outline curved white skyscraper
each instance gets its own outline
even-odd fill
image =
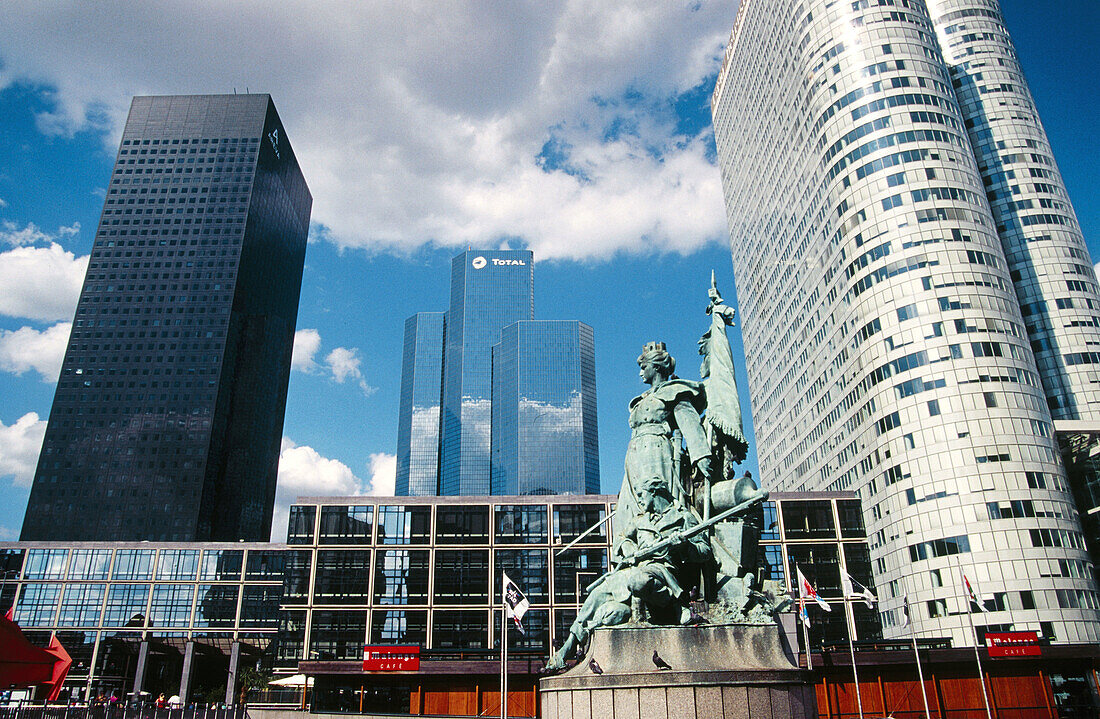
[[[1096,641],[1100,634],[1094,576],[1053,434],[1052,417],[1082,418],[1097,411],[1094,358],[1100,357],[1100,299],[1090,261],[997,6],[992,0],[946,1],[927,6],[918,0],[742,0],[713,100],[714,125],[727,207],[763,485],[773,489],[856,489],[863,499],[886,636],[899,634],[902,596],[907,593],[918,635],[951,637],[957,645],[972,644],[959,575],[964,571],[993,611],[974,618],[979,627],[1036,631],[1057,641]]]

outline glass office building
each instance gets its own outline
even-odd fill
[[[591,328],[581,322],[533,321],[533,255],[528,251],[469,251],[452,259],[450,307],[446,313],[419,313],[406,321],[398,438],[396,493],[401,496],[555,493],[593,493],[599,489],[594,344]]]
[[[452,260],[451,295],[445,330],[445,338],[439,493],[443,495],[483,495],[489,493],[492,372],[491,361],[492,346],[500,341],[501,329],[514,322],[533,319],[533,257],[530,251],[471,251],[459,255]]]
[[[405,325],[398,431],[398,446],[395,494],[399,496],[429,496],[437,494],[438,487],[440,446],[439,442],[444,330],[444,312],[421,312],[407,319]]]
[[[0,610],[14,604],[14,618],[32,640],[44,646],[53,630],[74,659],[64,695],[79,698],[139,690],[200,701],[224,701],[241,669],[258,665],[283,677],[303,671],[316,677],[313,710],[416,712],[409,697],[419,695],[423,713],[451,714],[463,711],[427,711],[459,696],[483,695],[498,686],[502,572],[517,583],[532,604],[523,621],[525,633],[509,631],[509,652],[517,664],[514,690],[535,691],[538,669],[565,637],[591,582],[607,571],[611,541],[605,524],[568,551],[559,550],[612,512],[616,496],[586,495],[562,497],[302,497],[292,506],[286,544],[54,543],[0,543]],[[850,630],[861,641],[880,637],[877,613],[841,599],[841,571],[872,587],[871,568],[858,500],[848,492],[816,495],[779,494],[766,501],[760,556],[765,575],[788,590],[797,565],[835,607],[828,616],[814,613],[811,646],[845,644]],[[417,645],[421,651],[421,669],[413,675],[363,671],[364,645]],[[291,691],[253,696],[252,703],[298,704],[302,693]]]
[[[1054,434],[1053,419],[1085,416],[1097,402],[1097,385],[1089,380],[1100,329],[1091,317],[1100,300],[1090,261],[995,1],[854,2],[743,0],[711,103],[746,347],[753,416],[764,486],[787,490],[857,490],[862,498],[886,635],[899,636],[902,596],[908,593],[917,634],[973,644],[959,588],[964,571],[988,602],[982,625],[1035,632],[1056,642],[1095,642],[1100,636],[1095,577]]]
[[[599,493],[598,451],[593,330],[583,322],[562,320],[521,322],[504,327],[500,342],[492,347],[493,377],[491,495]]]
[[[135,97],[123,133],[69,339],[22,530],[23,540],[267,540],[270,532],[283,418],[312,199],[269,95]]]

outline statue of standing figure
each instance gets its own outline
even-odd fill
[[[628,624],[683,625],[705,623],[708,619],[692,610],[693,606],[705,607],[714,619],[757,623],[774,621],[772,598],[762,593],[758,546],[767,492],[758,488],[749,473],[734,479],[736,467],[745,457],[748,445],[743,433],[740,403],[726,328],[733,325],[734,310],[723,302],[712,275],[707,311],[712,323],[699,342],[702,381],[682,380],[675,375],[675,361],[662,342],[647,343],[638,359],[640,379],[650,387],[629,403],[629,423],[632,431],[624,462],[625,472],[617,506],[611,570],[593,583],[562,647],[551,658],[546,668],[560,671],[568,657],[584,646],[595,627]],[[692,598],[704,600],[694,606]]]

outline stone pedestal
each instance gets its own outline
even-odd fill
[[[561,674],[540,680],[541,716],[546,719],[817,719],[816,700],[806,672],[798,667],[793,651],[778,625],[728,624],[697,627],[622,627],[597,629],[593,634],[588,652],[573,668]],[[653,660],[654,650],[672,669],[660,670]],[[593,659],[602,673],[592,666]]]

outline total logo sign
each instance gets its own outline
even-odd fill
[[[526,262],[518,259],[507,259],[493,258],[489,260],[482,256],[477,256],[472,260],[471,265],[473,268],[479,270],[484,268],[491,263],[493,267],[510,266],[526,266]]]

